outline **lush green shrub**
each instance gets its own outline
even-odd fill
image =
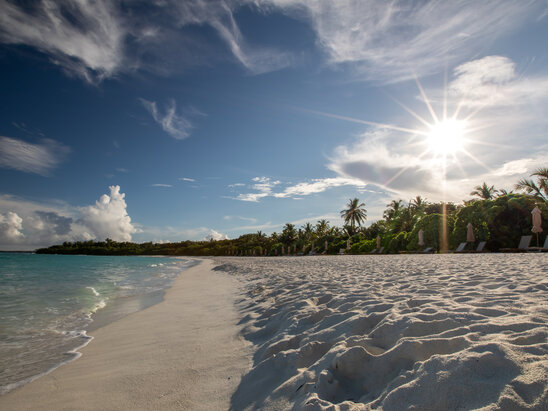
[[[386,252],[391,253],[397,253],[400,251],[405,251],[407,248],[408,243],[407,236],[408,238],[408,233],[404,231],[402,231],[396,235],[391,238],[386,249]]]
[[[407,239],[408,241],[407,250],[414,251],[426,248],[431,247],[435,250],[439,251],[442,243],[442,236],[444,232],[443,224],[446,222],[447,235],[449,238],[449,228],[454,226],[454,217],[450,215],[447,215],[445,220],[443,215],[439,214],[429,214],[421,218],[415,225],[412,231],[408,234]],[[418,241],[419,243],[418,232],[422,229],[424,233],[424,238],[425,246],[419,246]]]
[[[372,250],[376,248],[376,239],[372,239],[370,240],[363,240],[360,242],[359,253],[363,254],[371,252]]]
[[[472,223],[475,240],[476,242],[489,240],[490,236],[490,232],[488,226],[488,217],[482,201],[477,201],[474,204],[461,208],[456,214],[450,239],[450,248],[456,248],[461,243],[467,241],[468,223]]]

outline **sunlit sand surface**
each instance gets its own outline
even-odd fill
[[[243,335],[255,345],[252,369],[243,379],[232,399],[234,409],[249,407],[260,409],[383,409],[387,410],[416,409],[440,410],[453,409],[548,409],[547,371],[548,367],[548,254],[507,255],[486,255],[346,256],[266,258],[218,258],[219,270],[228,272],[243,281],[248,296],[239,303],[243,313]]]

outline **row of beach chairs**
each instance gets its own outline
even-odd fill
[[[505,252],[548,252],[548,235],[546,238],[544,243],[542,247],[531,247],[530,245],[533,235],[527,235],[521,237],[519,244],[517,248],[503,248],[498,251]]]
[[[531,247],[530,245],[533,235],[521,236],[519,244],[517,248],[505,248],[498,250],[501,252],[531,252],[535,251],[539,252],[543,251],[548,253],[548,235],[546,238],[543,247]],[[483,253],[487,241],[481,241],[474,250],[466,250],[465,248],[468,243],[464,242],[460,243],[458,247],[452,252],[457,253]],[[425,254],[433,253],[433,247],[428,247],[423,250],[414,252],[412,253]],[[384,247],[379,247],[381,248],[372,250],[369,254],[383,254],[384,250]],[[338,254],[342,255],[346,253],[346,249],[340,249]],[[314,255],[317,253],[310,252],[309,255]]]
[[[485,241],[481,241],[483,242],[479,242],[477,247],[473,250],[465,250],[465,248],[467,244],[466,242],[460,243],[456,250],[455,249],[454,253],[480,253],[484,252],[484,250],[486,243]]]

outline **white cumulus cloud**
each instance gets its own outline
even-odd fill
[[[0,212],[0,241],[5,242],[17,242],[24,237],[24,235],[21,230],[22,230],[22,218],[16,213],[10,211],[2,215]]]
[[[206,235],[205,240],[208,241],[217,241],[227,239],[229,239],[229,237],[225,234],[220,233],[212,229],[210,229],[208,234]]]
[[[138,232],[132,223],[130,217],[127,213],[127,205],[125,201],[125,194],[120,192],[120,186],[109,186],[110,195],[104,194],[97,200],[95,204],[81,209],[81,218],[79,222],[86,227],[95,238],[102,240],[109,238],[116,241],[131,241],[132,234]]]

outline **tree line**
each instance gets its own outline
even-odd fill
[[[383,213],[383,218],[366,227],[367,212],[365,204],[360,202],[358,198],[350,199],[345,209],[339,212],[345,224],[341,227],[332,225],[325,218],[313,223],[308,222],[300,227],[287,222],[281,231],[267,235],[261,231],[243,235],[235,239],[200,241],[187,241],[157,244],[150,242],[143,243],[121,242],[110,240],[69,242],[37,250],[37,253],[55,254],[130,255],[170,255],[209,256],[218,255],[263,256],[307,254],[313,251],[319,253],[336,254],[342,249],[351,254],[369,253],[377,247],[377,237],[386,253],[398,253],[420,250],[418,231],[423,231],[425,245],[441,252],[445,248],[454,249],[460,243],[466,241],[467,223],[472,223],[476,241],[487,241],[487,250],[496,251],[502,248],[516,247],[522,235],[531,234],[531,210],[536,206],[548,217],[548,168],[540,168],[531,174],[532,179],[521,179],[514,187],[517,192],[498,189],[485,183],[475,187],[471,194],[474,198],[458,204],[429,201],[419,196],[407,202],[401,199],[391,201]]]

